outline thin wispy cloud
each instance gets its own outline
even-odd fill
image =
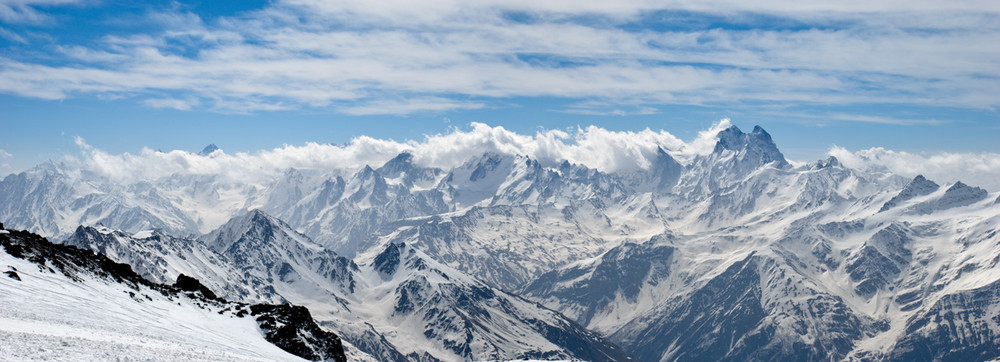
[[[381,2],[296,0],[274,2],[268,7],[231,17],[205,19],[182,10],[159,11],[146,16],[158,26],[143,31],[107,35],[91,44],[45,44],[55,62],[11,56],[0,58],[0,92],[48,100],[97,94],[122,94],[156,108],[190,109],[200,107],[225,112],[283,109],[324,109],[347,114],[402,114],[488,107],[516,97],[551,97],[577,104],[609,104],[605,107],[569,107],[565,112],[606,115],[650,113],[659,105],[780,104],[908,104],[986,109],[996,108],[1000,86],[1000,48],[987,46],[1000,36],[1000,9],[990,2],[848,2],[832,4],[713,2],[660,2],[516,1],[512,2],[400,1]],[[4,5],[12,20],[44,17],[43,3],[23,1]],[[713,24],[712,19],[724,19],[729,25]]]
[[[12,23],[27,23],[36,24],[51,21],[51,17],[43,11],[49,7],[84,2],[81,0],[2,0],[0,3],[0,21]]]

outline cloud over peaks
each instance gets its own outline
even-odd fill
[[[979,153],[965,153],[943,152],[926,155],[922,155],[899,151],[888,150],[880,147],[852,152],[844,148],[835,146],[827,153],[836,157],[846,166],[870,172],[888,172],[908,177],[914,177],[919,174],[940,183],[951,183],[959,181],[972,185],[983,187],[991,191],[1000,191],[1000,153],[985,152]]]
[[[718,131],[729,126],[729,119],[724,119],[688,143],[665,131],[613,131],[594,126],[565,130],[541,130],[532,135],[519,134],[499,126],[473,123],[466,129],[454,128],[448,133],[427,135],[419,140],[397,141],[360,136],[343,145],[308,143],[301,145],[285,145],[278,148],[250,153],[227,153],[220,150],[206,156],[179,150],[163,152],[145,148],[138,153],[112,154],[90,145],[81,137],[74,138],[81,154],[67,158],[70,163],[120,182],[150,181],[170,175],[216,175],[238,182],[264,182],[287,168],[353,171],[366,165],[377,167],[403,151],[414,154],[414,162],[420,165],[450,169],[486,152],[528,156],[550,165],[567,161],[610,172],[636,170],[648,167],[655,156],[657,147],[662,147],[683,162],[698,154],[711,152]]]

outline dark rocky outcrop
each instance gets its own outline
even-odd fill
[[[183,291],[192,292],[198,292],[208,299],[217,299],[217,296],[208,288],[195,278],[183,274],[179,274],[177,280],[173,286]]]
[[[342,342],[338,336],[319,327],[313,320],[307,308],[300,306],[259,304],[250,306],[251,315],[255,316],[268,341],[291,354],[311,360],[331,360],[339,362],[346,362]]]

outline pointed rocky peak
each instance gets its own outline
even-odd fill
[[[385,184],[385,178],[377,171],[370,166],[366,164],[364,167],[354,174],[351,178],[350,184],[357,185],[365,185],[371,183],[376,186]]]
[[[839,168],[843,167],[840,161],[835,156],[831,156],[826,159],[818,161],[810,168],[816,170],[828,168]]]
[[[257,225],[271,224],[276,221],[276,222],[280,222],[279,220],[275,219],[269,215],[262,211],[258,209],[254,209],[247,212],[252,224]]]
[[[720,153],[727,150],[745,154],[740,158],[745,161],[750,161],[761,165],[776,162],[777,167],[784,167],[788,165],[786,160],[773,141],[771,137],[764,129],[759,126],[755,126],[752,132],[748,134],[743,132],[736,125],[719,132],[717,142],[713,153]]]
[[[652,165],[651,170],[656,177],[660,178],[660,187],[672,187],[678,180],[682,171],[682,165],[678,162],[661,147],[657,147],[656,157]]]
[[[377,271],[383,279],[391,279],[401,263],[403,250],[405,249],[405,245],[398,243],[390,243],[383,251],[374,258],[372,266]]]
[[[901,194],[905,193],[915,195],[926,195],[938,190],[939,189],[939,185],[932,181],[927,179],[922,175],[917,175],[901,192]],[[962,183],[959,183],[954,186],[957,186]]]
[[[352,176],[351,181],[345,186],[346,196],[352,203],[362,203],[369,206],[374,205],[380,205],[389,202],[388,189],[388,185],[385,178],[371,167],[367,165]]]
[[[940,186],[934,182],[925,178],[923,175],[918,175],[910,182],[895,196],[884,204],[880,210],[880,212],[885,211],[915,197],[928,195],[938,190]]]
[[[16,175],[25,180],[60,180],[60,182],[66,182],[68,179],[67,169],[66,165],[57,163],[51,160],[46,160],[46,161],[37,165],[31,169],[19,174],[10,174],[8,177]]]
[[[474,182],[485,178],[492,173],[497,170],[499,166],[504,163],[505,159],[510,158],[493,152],[487,152],[477,159],[471,160],[466,164],[471,170],[468,180]]]
[[[384,164],[376,170],[379,173],[388,178],[395,178],[413,168],[413,155],[407,152],[403,152],[398,155]]]
[[[221,149],[220,148],[214,144],[209,144],[201,151],[197,154],[200,156],[206,156],[210,155],[216,151]]]
[[[738,151],[745,146],[745,140],[746,136],[737,126],[733,125],[719,132],[717,136],[718,140],[716,144],[714,152],[718,153],[724,150],[729,150]]]
[[[133,236],[124,231],[106,227],[99,223],[94,226],[79,225],[75,230],[67,239],[63,241],[64,244],[75,245],[84,248],[89,247],[91,243],[104,244],[112,240],[119,239],[133,239]]]
[[[945,195],[941,198],[944,201],[959,203],[963,205],[967,205],[985,199],[988,195],[988,191],[979,187],[971,186],[965,184],[959,181],[946,190]]]
[[[62,242],[62,244],[75,246],[84,249],[94,249],[101,250],[101,245],[106,237],[106,234],[91,226],[79,225],[71,235]]]
[[[357,172],[354,177],[356,179],[367,179],[372,177],[376,175],[378,173],[371,166],[367,165],[365,165],[362,169]]]
[[[54,161],[50,160],[46,160],[46,161],[39,164],[33,168],[33,170],[46,171],[58,173],[60,172],[60,167]]]
[[[567,160],[564,160],[559,164],[558,168],[561,172],[565,172],[571,169],[573,165]]]
[[[657,145],[656,156],[654,165],[662,165],[672,167],[680,167],[680,163],[663,149],[663,148]]]
[[[283,233],[295,233],[286,224],[258,209],[254,209],[233,218],[217,229],[206,235],[202,238],[208,247],[217,252],[224,252],[239,242],[248,241],[268,242],[274,238],[276,232]]]
[[[928,200],[913,207],[913,210],[918,214],[930,214],[937,211],[966,206],[970,205],[988,198],[988,192],[984,189],[977,187],[969,186],[961,182],[957,182],[946,190],[944,194],[939,198]]]
[[[945,193],[968,192],[963,190],[984,190],[980,188],[967,185],[960,181],[957,182],[947,189]]]

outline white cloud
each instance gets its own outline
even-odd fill
[[[199,103],[198,99],[194,98],[181,99],[173,98],[161,98],[157,99],[147,99],[142,102],[153,108],[162,109],[167,108],[181,110],[189,110],[193,107],[197,106]]]
[[[40,23],[50,21],[51,17],[45,14],[37,8],[83,2],[80,0],[0,0],[0,21],[15,23]]]
[[[648,167],[660,146],[684,162],[699,153],[711,152],[717,131],[729,125],[729,120],[722,120],[710,129],[700,133],[696,139],[687,143],[665,131],[610,131],[595,125],[570,131],[556,130],[542,130],[533,135],[518,134],[502,127],[493,127],[480,123],[472,123],[468,130],[454,128],[448,133],[427,135],[421,140],[396,141],[360,136],[343,145],[308,143],[301,145],[286,145],[278,148],[250,153],[234,153],[216,152],[209,156],[200,156],[195,153],[177,150],[166,152],[155,151],[147,148],[138,153],[112,154],[91,146],[81,137],[76,137],[75,141],[81,152],[81,156],[68,158],[68,162],[121,182],[149,181],[174,174],[219,175],[230,180],[242,182],[263,182],[288,168],[338,170],[353,170],[368,164],[377,167],[402,152],[411,152],[417,164],[434,167],[449,168],[462,164],[474,156],[489,152],[517,155],[527,155],[548,164],[555,164],[564,160],[606,171],[627,171]]]
[[[694,156],[712,153],[718,132],[732,125],[728,119],[723,119],[686,142],[665,131],[612,131],[596,126],[591,126],[567,130],[540,130],[533,135],[521,134],[496,126],[473,122],[468,129],[454,128],[448,133],[427,135],[421,140],[397,141],[360,136],[343,145],[311,143],[292,145],[249,153],[229,153],[218,151],[209,156],[178,150],[163,152],[145,149],[137,154],[112,154],[90,146],[80,137],[74,138],[81,151],[81,156],[68,158],[73,165],[90,170],[119,182],[149,181],[171,175],[217,175],[235,182],[266,182],[287,168],[353,171],[365,165],[377,167],[402,152],[412,152],[416,164],[450,169],[486,152],[530,156],[545,164],[554,165],[564,160],[609,172],[631,171],[648,167],[655,156],[657,147],[661,147],[684,164],[689,163]],[[925,155],[875,148],[853,152],[835,145],[828,153],[836,157],[846,166],[867,172],[890,173],[911,177],[921,174],[939,183],[951,183],[958,180],[993,191],[1000,191],[1000,153],[940,153]]]
[[[6,159],[11,158],[14,156],[2,149],[0,149],[0,159]]]
[[[752,102],[840,104],[851,103],[894,103],[989,109],[998,106],[995,94],[1000,93],[999,47],[983,46],[1000,37],[1000,10],[991,2],[940,1],[890,2],[853,1],[825,3],[782,1],[749,4],[737,1],[391,1],[387,2],[290,0],[274,2],[264,9],[237,17],[207,22],[188,12],[153,13],[149,19],[167,29],[159,33],[109,35],[97,46],[58,45],[55,52],[67,65],[51,65],[0,57],[0,92],[47,99],[60,99],[78,94],[119,94],[146,99],[168,92],[175,99],[198,99],[168,107],[186,109],[202,106],[225,113],[324,107],[347,114],[394,114],[488,107],[498,99],[521,97],[555,97],[605,106],[569,108],[568,112],[609,115],[653,112],[656,104],[707,104]],[[744,25],[750,29],[626,30],[619,25],[660,17],[657,12],[698,11]],[[768,30],[755,15],[804,25],[799,29]],[[35,1],[7,1],[7,8],[33,9]],[[147,106],[165,106],[162,100],[145,100]]]
[[[353,115],[371,115],[380,114],[403,115],[411,114],[419,112],[435,112],[462,109],[479,109],[485,106],[481,103],[457,101],[439,97],[419,97],[417,98],[397,99],[393,100],[387,99],[383,100],[379,100],[338,108],[342,113]]]
[[[852,152],[841,147],[834,146],[828,153],[836,157],[846,166],[871,172],[889,172],[908,177],[914,177],[919,174],[938,183],[951,183],[959,181],[975,186],[979,186],[991,191],[1000,191],[1000,153],[983,152],[979,153],[967,153],[945,152],[926,155],[920,155],[906,152],[889,150],[882,148],[873,148]]]

